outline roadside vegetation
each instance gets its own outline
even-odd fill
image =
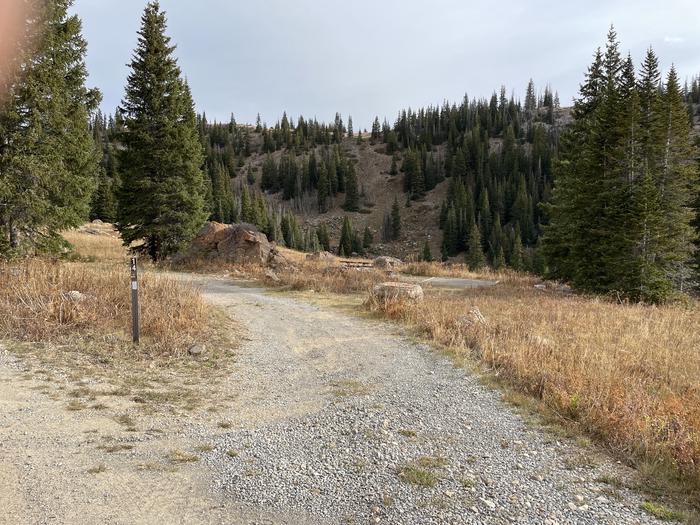
[[[141,340],[139,345],[132,344],[131,325],[130,282],[127,250],[110,224],[91,224],[63,233],[74,249],[63,258],[20,258],[0,263],[0,308],[5,314],[0,317],[0,341],[6,349],[22,356],[33,377],[48,382],[66,383],[55,392],[65,392],[69,400],[67,410],[134,408],[140,411],[214,409],[218,401],[217,379],[228,372],[235,346],[231,338],[236,329],[234,323],[222,313],[204,302],[200,292],[190,285],[156,272],[152,265],[141,263],[139,278],[141,318]],[[201,355],[191,356],[188,351],[195,345],[204,351]],[[135,427],[133,421],[125,421],[125,427]],[[135,404],[123,405],[126,399]]]
[[[127,253],[118,237],[104,234],[97,235],[73,231],[66,236],[76,245],[76,258],[101,261],[96,263],[76,262],[44,258],[18,259],[0,263],[0,308],[6,313],[0,320],[0,338],[26,341],[65,344],[81,339],[92,347],[107,346],[113,351],[129,352],[131,356],[152,357],[180,357],[191,345],[208,337],[212,322],[209,310],[198,291],[191,287],[168,278],[148,273],[140,275],[141,328],[142,342],[137,348],[131,346],[131,309]]]

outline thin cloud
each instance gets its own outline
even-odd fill
[[[665,36],[664,38],[664,42],[666,43],[675,44],[682,43],[686,40],[682,37],[678,36]]]

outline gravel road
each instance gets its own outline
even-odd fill
[[[247,393],[249,408],[235,420],[235,428],[219,437],[205,464],[212,469],[214,488],[225,491],[231,499],[266,508],[303,513],[300,523],[533,523],[609,523],[613,524],[654,523],[640,508],[641,498],[626,490],[613,490],[600,480],[629,475],[609,459],[530,427],[501,400],[499,394],[481,385],[477,379],[442,356],[402,335],[397,327],[347,315],[336,310],[211,279],[203,287],[207,299],[225,307],[248,327],[251,341],[243,347],[234,376],[240,393]],[[406,473],[429,473],[421,485],[408,482]]]
[[[644,524],[657,522],[640,508],[641,497],[613,480],[626,480],[630,471],[590,448],[582,448],[528,424],[492,390],[436,352],[407,336],[396,326],[354,316],[342,310],[236,284],[224,278],[180,275],[202,289],[207,300],[225,309],[248,329],[231,375],[223,385],[231,402],[222,412],[173,418],[158,414],[139,426],[138,432],[124,433],[108,416],[93,410],[69,412],[26,377],[26,370],[16,358],[0,353],[0,523],[129,523],[332,524],[345,523],[438,524]],[[198,451],[199,461],[179,466],[176,472],[141,471],[134,464],[148,464],[173,446],[189,450],[202,443],[211,445]],[[131,440],[136,446],[113,461],[89,443],[98,440],[98,431]],[[86,476],[86,469],[107,460],[105,472]],[[158,434],[142,429],[158,426]]]

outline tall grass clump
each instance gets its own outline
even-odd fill
[[[0,320],[0,338],[32,342],[47,342],[66,343],[80,338],[96,342],[107,341],[122,347],[129,347],[131,314],[129,273],[126,265],[122,268],[97,264],[79,264],[39,259],[28,259],[10,262],[0,263]],[[145,355],[177,355],[185,351],[189,345],[205,335],[209,328],[208,310],[199,292],[191,286],[158,275],[147,274],[140,276],[141,329],[142,343],[139,351]]]

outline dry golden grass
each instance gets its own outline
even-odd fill
[[[34,342],[68,342],[77,337],[107,344],[117,349],[129,347],[131,319],[130,290],[128,268],[81,263],[67,263],[37,259],[0,264],[0,310],[6,313],[0,318],[0,338]],[[139,353],[150,356],[182,354],[192,342],[204,339],[209,328],[209,312],[198,291],[187,285],[157,275],[147,274],[140,277],[141,330],[142,340]],[[78,302],[72,301],[66,294],[70,291],[77,291],[84,295],[84,299]]]
[[[62,235],[73,247],[77,255],[84,259],[101,262],[112,261],[126,261],[128,257],[128,251],[123,245],[119,236],[112,225],[107,223],[97,224],[90,223],[80,229],[72,230],[63,233]],[[85,232],[86,228],[100,233],[98,234],[93,234]]]
[[[536,282],[536,278],[530,278],[523,274],[507,269],[496,271],[486,268],[477,272],[470,271],[466,264],[444,264],[436,262],[411,262],[404,264],[401,268],[401,272],[409,275],[431,277],[439,277],[494,280],[504,283],[522,283],[525,278],[529,281]]]
[[[562,294],[549,287],[545,292],[534,288],[536,278],[511,272],[475,274],[460,266],[443,267],[435,263],[416,263],[407,265],[408,272],[419,275],[497,279],[501,283],[494,287],[460,290],[427,289],[424,303],[367,299],[366,306],[380,315],[402,322],[437,343],[455,357],[484,364],[511,387],[538,400],[539,406],[563,424],[582,430],[629,460],[655,466],[651,472],[679,474],[685,487],[700,487],[700,308],[695,304],[656,306],[618,304],[604,299]],[[329,269],[321,264],[304,263],[295,271],[277,273],[281,284],[296,290],[310,289],[334,293],[367,293],[375,283],[388,279],[384,272]],[[469,313],[476,306],[487,320],[485,325],[475,322]],[[696,495],[692,505],[700,506]]]
[[[0,337],[22,341],[66,343],[79,340],[96,343],[115,352],[128,350],[130,354],[153,357],[181,355],[195,341],[206,339],[210,331],[211,315],[199,292],[189,285],[164,277],[148,273],[139,275],[139,293],[141,313],[141,344],[135,354],[130,344],[131,312],[128,253],[112,225],[90,223],[77,230],[68,231],[63,234],[81,260],[94,262],[67,262],[45,259],[29,259],[0,263],[0,309],[8,314],[0,317]],[[83,301],[72,301],[68,295],[69,291],[78,291],[86,297]],[[86,233],[87,228],[100,233]]]
[[[366,303],[372,310],[412,326],[460,357],[474,356],[494,369],[502,380],[519,390],[535,397],[565,422],[571,422],[625,456],[670,467],[692,482],[700,484],[700,311],[697,307],[671,306],[620,305],[600,299],[571,296],[535,290],[527,279],[520,285],[513,283],[489,288],[466,290],[458,295],[438,292],[428,294],[422,304],[399,301],[378,301],[371,298]],[[487,320],[485,325],[475,321],[469,310],[476,306]]]

